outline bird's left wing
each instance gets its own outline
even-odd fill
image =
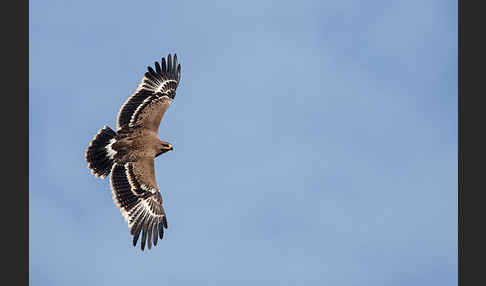
[[[150,250],[153,241],[154,246],[157,244],[158,238],[163,239],[164,228],[167,228],[167,221],[165,212],[162,205],[162,198],[155,179],[153,159],[144,159],[136,162],[129,162],[124,164],[116,163],[112,166],[110,183],[115,204],[119,207],[129,226],[131,235],[133,235],[133,244],[135,247],[140,234],[142,233],[141,245],[141,249],[144,250],[146,241]]]
[[[148,67],[148,72],[146,72],[142,81],[133,95],[127,100],[119,111],[117,123],[117,128],[141,126],[157,132],[162,118],[165,112],[174,98],[180,79],[181,67],[178,62],[176,53],[173,59],[169,53],[167,61],[163,57],[161,63],[155,62],[155,71],[152,67]]]

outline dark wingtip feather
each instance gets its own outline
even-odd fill
[[[162,241],[164,234],[164,228],[162,224],[163,223],[159,224],[159,236]]]
[[[157,76],[156,72],[154,71],[152,67],[149,66],[147,67],[150,74],[155,77],[156,76]]]
[[[158,62],[156,61],[154,62],[157,73],[161,73],[161,68]]]
[[[137,228],[135,233],[132,235],[134,235],[133,240],[133,245],[135,248],[137,243],[141,230],[141,228]]]
[[[138,230],[139,232],[141,228],[140,223],[141,220],[136,220],[133,226],[132,226],[130,231],[131,235],[134,235]]]
[[[158,223],[154,223],[153,228],[153,242],[154,246],[156,246],[158,241],[158,237],[159,225]]]
[[[141,246],[141,250],[143,251],[145,247],[147,235],[147,223],[144,223],[142,230]]]
[[[167,70],[166,60],[163,56],[161,60],[161,64],[162,72],[164,72],[164,74]]]
[[[163,222],[164,227],[167,229],[168,227],[166,216],[163,216],[162,220]]]
[[[152,237],[153,223],[151,220],[148,225],[147,234],[147,244],[149,251],[152,247]]]
[[[172,58],[170,53],[169,52],[167,59],[168,71],[169,73],[172,72],[173,67],[172,64]]]

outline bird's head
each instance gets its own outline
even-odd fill
[[[157,156],[158,156],[171,150],[173,150],[173,148],[172,144],[168,143],[169,142],[160,141],[157,152]]]

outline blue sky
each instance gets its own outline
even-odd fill
[[[300,285],[457,285],[457,1],[205,1],[47,1],[30,1],[30,132],[30,262],[30,285]],[[108,180],[92,177],[84,160],[84,151],[93,136],[106,124],[115,129],[116,114],[125,100],[135,90],[147,67],[169,52],[177,52],[182,66],[182,78],[174,104],[169,109],[160,128],[160,138],[174,144],[175,150],[156,159],[156,174],[168,216],[169,228],[163,241],[148,253],[132,247],[127,224],[112,201]]]

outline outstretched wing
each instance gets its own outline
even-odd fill
[[[169,53],[167,61],[163,57],[160,64],[155,61],[155,70],[150,66],[142,81],[133,95],[129,97],[120,110],[118,115],[117,128],[141,126],[157,132],[162,118],[165,112],[174,98],[176,93],[180,78],[181,67],[177,60],[177,56],[175,53],[173,61]]]
[[[119,207],[129,226],[131,235],[133,235],[133,245],[136,246],[139,237],[142,232],[141,249],[144,250],[146,241],[150,250],[153,242],[154,246],[157,245],[158,238],[163,239],[164,229],[167,229],[167,221],[165,212],[162,205],[162,198],[155,179],[154,170],[154,163],[153,159],[144,159],[139,161],[126,163],[125,164],[115,163],[112,168],[110,180],[114,203]]]

